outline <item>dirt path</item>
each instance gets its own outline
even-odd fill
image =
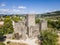
[[[39,45],[38,42],[38,40],[36,39],[32,39],[20,40],[15,40],[7,39],[5,42],[6,45],[7,45],[6,42],[10,41],[11,42],[23,44],[34,45]],[[13,45],[13,44],[12,43],[12,45]]]

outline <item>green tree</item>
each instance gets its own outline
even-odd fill
[[[6,45],[2,42],[0,42],[0,45]]]
[[[0,29],[0,36],[3,36],[4,35],[3,28],[2,26]]]
[[[58,38],[57,32],[53,30],[42,30],[44,31],[40,31],[42,32],[40,33],[42,37],[42,45],[57,45],[57,39],[58,41],[57,37]]]
[[[40,19],[38,18],[36,18],[35,22],[38,23],[40,22]]]
[[[17,16],[13,17],[12,16],[12,20],[16,22],[17,22],[21,20],[23,19],[21,19]]]
[[[10,17],[6,17],[4,20],[4,24],[3,29],[5,34],[12,33],[13,33],[14,30],[13,29],[12,21]]]
[[[56,28],[58,31],[60,28],[60,20],[56,21],[50,21],[49,19],[48,23],[48,27],[51,28]]]

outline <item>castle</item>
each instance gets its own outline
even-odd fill
[[[24,21],[14,22],[12,23],[14,23],[13,26],[14,30],[14,34],[17,34],[18,32],[19,38],[20,39],[33,38],[38,37],[40,34],[41,29],[42,30],[46,30],[47,28],[47,21],[43,20],[40,21],[40,24],[36,24],[35,21],[35,15],[31,14],[27,15],[26,14],[26,19]]]

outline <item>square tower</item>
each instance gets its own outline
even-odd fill
[[[32,35],[32,33],[34,29],[35,25],[35,15],[31,14],[27,15],[26,16],[26,22],[27,30],[27,34],[30,38]]]
[[[31,26],[35,26],[35,15],[31,14],[27,15],[26,16],[26,24],[29,28]]]
[[[44,19],[43,18],[40,22],[40,30],[47,30],[47,21]]]

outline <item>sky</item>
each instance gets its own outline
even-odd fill
[[[44,13],[49,12],[60,10],[60,0],[0,0],[0,14],[40,14]]]

